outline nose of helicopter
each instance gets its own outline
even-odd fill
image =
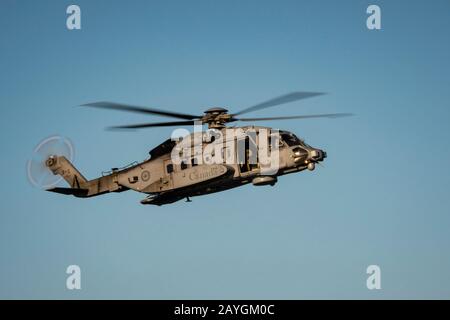
[[[309,151],[309,155],[307,161],[306,160],[308,170],[313,171],[315,168],[315,164],[320,162],[324,160],[327,156],[327,154],[324,150],[318,149],[313,149]]]
[[[327,153],[323,150],[319,149],[314,149],[309,152],[309,159],[316,162],[321,161],[322,161],[327,157]]]
[[[307,148],[309,149],[299,147],[294,149],[294,159],[295,163],[300,164],[306,165],[308,169],[312,171],[313,170],[315,169],[315,164],[320,162],[324,160],[327,156],[327,153],[323,150],[315,148]]]

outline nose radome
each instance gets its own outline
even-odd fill
[[[312,159],[316,159],[320,158],[321,154],[321,153],[319,149],[314,149],[310,151],[310,156]]]
[[[314,160],[320,161],[326,158],[326,152],[322,150],[318,149],[314,149],[310,151],[310,157]]]

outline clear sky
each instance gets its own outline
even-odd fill
[[[0,204],[0,298],[148,298],[152,299],[243,298],[267,299],[350,298],[450,298],[450,199],[449,195],[450,7],[450,1],[86,1],[20,1],[4,0],[0,2],[0,121],[2,194]],[[140,205],[143,194],[132,192],[82,199],[44,192],[32,186],[27,179],[25,167],[34,147],[43,139],[54,134],[70,138],[76,148],[75,165],[88,178],[94,178],[104,170],[147,158],[147,151],[171,135],[171,128],[124,132],[104,131],[105,126],[159,120],[163,118],[79,108],[80,103],[109,100],[197,114],[214,105],[236,111],[272,97],[296,90],[328,92],[322,96],[250,114],[254,117],[319,113],[351,112],[357,115],[350,118],[277,121],[259,123],[294,132],[312,145],[327,150],[328,156],[322,168],[281,177],[276,187],[244,187],[162,207]],[[381,6],[383,30],[371,31],[366,28],[366,9],[371,3]],[[66,28],[66,7],[74,2],[82,8],[82,29],[70,31]],[[66,290],[66,267],[74,263],[82,267],[82,290]],[[366,289],[366,267],[372,264],[380,265],[382,290]]]

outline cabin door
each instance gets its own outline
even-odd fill
[[[257,154],[258,151],[256,141],[252,137],[246,136],[245,139],[238,140],[237,147],[237,157],[241,174],[248,174],[253,173],[258,170],[259,170],[259,166]]]

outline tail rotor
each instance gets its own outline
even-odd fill
[[[35,147],[31,156],[27,163],[27,177],[31,184],[36,187],[42,189],[47,189],[55,186],[61,181],[62,177],[58,175],[53,174],[49,167],[53,165],[56,160],[56,156],[64,156],[70,161],[72,161],[74,157],[74,149],[72,143],[67,138],[55,135],[57,136],[51,136],[43,140]]]

